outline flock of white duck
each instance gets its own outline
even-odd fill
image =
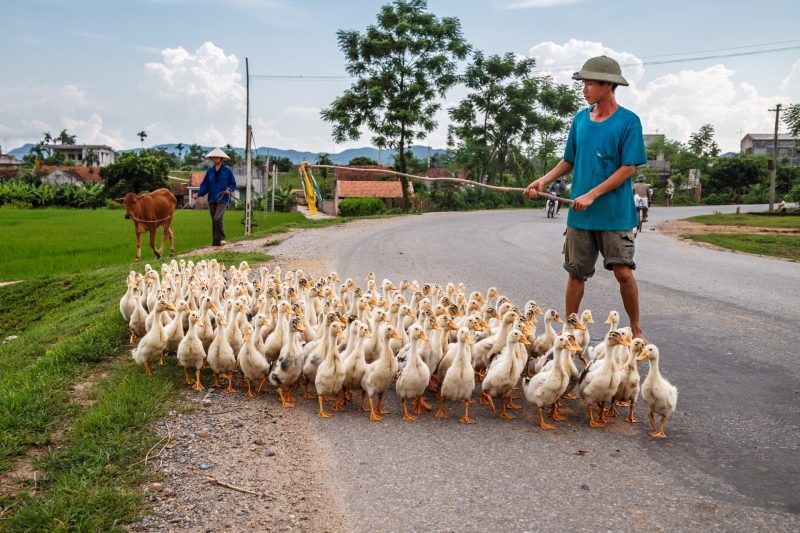
[[[563,400],[583,399],[587,403],[591,427],[602,427],[618,414],[614,406],[630,406],[627,422],[635,423],[634,406],[641,390],[655,437],[664,437],[665,420],[676,409],[677,389],[659,373],[659,348],[632,337],[630,327],[619,328],[619,313],[611,311],[604,341],[592,348],[586,324],[594,323],[589,309],[562,320],[554,309],[543,313],[535,301],[528,301],[522,310],[491,286],[485,295],[477,291],[467,295],[463,284],[420,284],[403,280],[398,288],[387,279],[378,286],[370,272],[366,291],[350,279],[341,284],[336,272],[316,281],[299,270],[282,273],[262,266],[255,276],[246,262],[228,268],[215,260],[185,263],[174,260],[157,271],[146,265],[144,275],[132,271],[127,279],[128,289],[120,301],[120,310],[131,328],[131,345],[140,337],[131,355],[150,375],[153,362],[164,362],[165,353],[175,353],[186,374],[186,382],[201,391],[201,368],[210,367],[214,374],[214,387],[220,387],[219,378],[228,379],[224,392],[235,392],[234,379],[239,372],[248,397],[258,395],[268,382],[276,388],[284,408],[296,405],[291,390],[303,385],[305,398],[318,398],[320,419],[330,417],[323,402],[334,401],[331,411],[343,411],[360,390],[360,412],[369,409],[369,420],[382,421],[384,394],[393,383],[403,406],[403,420],[413,420],[433,407],[423,396],[429,388],[440,401],[436,418],[446,418],[445,401],[462,402],[464,411],[460,423],[475,423],[469,416],[470,403],[488,404],[495,413],[494,399],[501,402],[500,418],[511,419],[519,383],[527,401],[538,409],[541,429],[555,429],[545,421],[544,408],[554,421],[567,420],[560,410]],[[636,361],[649,360],[649,373],[641,385]],[[536,336],[536,314],[544,314],[544,333]],[[480,401],[471,399],[477,380],[481,385]],[[662,416],[659,429],[656,424],[654,413]],[[564,324],[560,334],[552,324]]]

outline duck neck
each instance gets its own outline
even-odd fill
[[[650,366],[649,373],[649,374],[655,377],[656,377],[660,378],[661,374],[660,376],[659,362],[657,357],[649,359]]]

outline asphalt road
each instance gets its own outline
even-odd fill
[[[352,410],[314,423],[326,449],[339,496],[351,518],[364,531],[554,531],[644,530],[797,531],[800,527],[800,387],[797,356],[800,339],[800,264],[697,247],[648,230],[638,237],[636,257],[644,335],[661,348],[661,371],[679,390],[678,411],[667,421],[667,440],[649,438],[649,425],[618,422],[603,429],[590,429],[584,402],[576,400],[567,410],[569,421],[557,423],[557,431],[545,432],[538,427],[535,410],[525,403],[516,420],[501,420],[485,406],[474,406],[469,413],[479,422],[471,426],[434,418],[432,413],[414,422],[401,422],[399,400],[390,392],[384,400],[392,413],[376,424]],[[363,279],[368,270],[380,279],[466,283],[469,292],[494,286],[520,304],[533,297],[543,309],[554,308],[562,314],[565,279],[561,254],[566,216],[548,220],[543,211],[491,211],[403,217],[381,226],[351,232],[334,265],[341,278]],[[597,323],[590,328],[594,345],[607,329],[603,322],[608,311],[617,308],[625,317],[614,276],[599,265],[595,277],[588,282],[583,308],[592,309]],[[712,208],[653,208],[649,223],[711,212]],[[646,407],[640,400],[636,415],[646,421]],[[639,368],[643,380],[649,365],[645,362]],[[732,212],[732,206],[712,209]],[[454,415],[461,406],[448,407]]]

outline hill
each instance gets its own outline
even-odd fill
[[[261,147],[254,150],[254,154],[265,155],[269,153],[270,157],[288,157],[293,163],[298,164],[304,161],[314,162],[322,152],[301,151],[289,149],[279,149],[271,147]],[[363,147],[344,150],[331,156],[331,158],[335,164],[346,164],[355,157],[364,156],[377,161],[378,157],[378,149],[371,147]],[[425,159],[428,154],[428,146],[415,145],[409,148],[416,158]],[[385,164],[390,163],[396,154],[396,150],[382,150],[381,155],[381,162]],[[177,154],[174,144],[160,144],[152,148],[162,148],[169,152]],[[431,156],[444,152],[447,150],[431,148]],[[139,152],[140,148],[120,150],[117,152]],[[239,153],[244,155],[244,149],[239,147],[233,147]],[[203,147],[206,151],[211,151],[214,147]]]

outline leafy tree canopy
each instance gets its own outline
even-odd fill
[[[168,180],[169,164],[166,159],[159,157],[147,150],[138,155],[134,152],[121,153],[114,163],[100,169],[100,176],[103,182],[107,197],[112,199],[124,196],[128,192],[140,193],[144,191],[149,192],[168,187]]]
[[[706,124],[701,127],[699,131],[691,135],[688,144],[690,149],[696,156],[713,157],[718,157],[720,150],[717,144],[714,140],[714,127],[710,124]]]
[[[500,184],[504,185],[506,162],[512,144],[531,145],[538,140],[545,157],[554,151],[561,137],[565,134],[572,117],[579,107],[578,94],[572,87],[553,83],[551,79],[533,77],[535,60],[531,58],[519,59],[512,53],[486,57],[479,51],[473,55],[473,62],[467,66],[463,79],[470,92],[457,106],[448,111],[454,123],[448,130],[448,144],[457,147],[456,161],[471,175],[480,179],[492,169],[500,176]]]
[[[239,152],[234,149],[230,144],[226,144],[224,151],[230,159],[223,162],[228,166],[234,166],[242,160],[242,157]]]
[[[365,32],[339,30],[337,34],[340,48],[345,55],[347,72],[356,79],[355,83],[327,109],[321,112],[323,119],[333,124],[333,135],[337,143],[360,138],[362,128],[366,126],[373,134],[372,143],[379,148],[396,148],[399,153],[400,171],[405,172],[405,149],[416,139],[423,138],[436,127],[435,114],[441,107],[439,100],[458,80],[455,61],[465,59],[471,48],[462,35],[460,20],[452,17],[439,18],[428,12],[426,0],[397,0],[381,8],[375,24],[368,26]],[[408,193],[407,180],[402,178],[404,212],[408,210]]]
[[[202,163],[204,159],[206,152],[203,147],[198,144],[191,144],[188,148],[187,152],[183,159],[184,163],[189,165],[196,166]]]
[[[349,161],[348,166],[356,166],[377,165],[377,161],[365,156],[357,156]]]
[[[800,137],[800,104],[792,104],[786,108],[783,115],[783,120],[787,127],[789,135],[796,137]]]

